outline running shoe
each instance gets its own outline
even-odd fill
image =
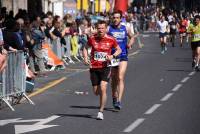
[[[98,112],[97,116],[97,120],[103,120],[104,119],[103,112]]]
[[[163,50],[162,49],[161,54],[164,54],[166,52]]]
[[[117,98],[113,98],[113,107],[115,108],[117,105]]]
[[[115,107],[116,110],[121,110],[122,106],[121,107],[121,102],[118,101]]]
[[[194,68],[196,63],[195,62],[193,59],[192,64],[192,68]]]
[[[164,50],[165,51],[167,51],[167,47],[165,45]]]
[[[145,47],[143,46],[145,45],[141,43],[140,45],[139,43],[139,48]]]
[[[200,69],[197,65],[195,68],[196,73],[197,72],[199,72],[200,70]]]

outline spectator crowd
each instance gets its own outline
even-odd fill
[[[108,13],[103,13],[95,14],[87,13],[77,14],[75,17],[70,14],[66,14],[63,18],[50,12],[45,13],[31,17],[26,10],[19,9],[18,13],[14,15],[13,11],[7,11],[6,7],[2,7],[0,11],[0,53],[1,59],[0,72],[5,68],[6,62],[7,51],[16,51],[21,50],[25,52],[26,58],[26,62],[30,70],[35,74],[43,74],[49,70],[53,70],[57,68],[65,68],[69,64],[73,64],[82,60],[82,54],[83,46],[86,45],[88,37],[96,33],[95,23],[100,19],[106,20],[109,23],[111,23],[110,14]],[[133,34],[137,35],[141,31],[156,31],[157,29],[156,25],[161,15],[167,16],[166,17],[169,22],[173,18],[175,18],[176,22],[180,22],[182,17],[192,21],[192,18],[199,13],[195,10],[191,12],[178,12],[168,9],[162,9],[152,5],[149,5],[144,7],[133,7],[131,12],[124,14],[122,21],[126,25],[131,27]]]

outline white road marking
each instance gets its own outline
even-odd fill
[[[197,72],[192,72],[188,74],[190,75],[188,76],[192,76]]]
[[[43,125],[56,119],[60,117],[61,116],[54,115],[50,117],[42,120],[42,121],[39,122],[34,124],[35,125]]]
[[[17,121],[21,119],[22,118],[18,118],[14,119],[10,119],[4,120],[0,120],[0,126],[3,126],[11,123],[18,122],[20,121]]]
[[[126,128],[123,132],[130,132],[134,130],[136,128],[142,123],[144,122],[145,118],[140,118],[138,119]],[[159,108],[162,104],[154,104],[150,109],[145,112],[146,116],[147,115],[151,114]],[[169,93],[167,94],[160,100],[164,102],[165,101],[169,100],[174,94],[175,93]],[[179,90],[183,85],[181,84],[177,84],[172,90],[173,92],[174,90],[174,92]],[[190,78],[191,77],[186,77],[182,79],[181,82],[182,83],[183,83],[187,82]],[[192,72],[187,75],[192,76],[196,73],[196,72]],[[137,54],[139,52],[135,52],[129,55],[130,56]],[[164,79],[160,79],[160,82],[164,81]],[[143,37],[145,37],[144,34]],[[149,35],[145,36],[148,37],[148,36]],[[157,34],[156,36],[158,36]]]
[[[144,122],[145,119],[144,118],[140,118],[138,119],[130,125],[125,129],[124,129],[123,133],[124,132],[128,133],[132,131],[136,128],[143,122]]]
[[[146,115],[151,114],[159,108],[162,104],[154,104],[152,107],[145,112]]]
[[[173,97],[171,96],[175,93],[169,93],[160,100],[162,101],[166,101],[171,97]]]
[[[12,119],[4,120],[0,120],[0,126],[2,126],[12,123],[21,123],[38,122],[32,125],[14,125],[15,130],[15,134],[22,134],[28,132],[39,130],[52,127],[57,126],[59,125],[44,125],[46,124],[60,117],[61,116],[54,115],[45,119],[38,119],[24,120],[20,120],[21,118]]]
[[[15,122],[19,123],[23,123],[34,122],[39,122],[43,120],[44,119],[32,119],[30,120],[20,120]]]
[[[182,85],[183,84],[177,84],[172,90],[173,92],[174,90],[174,92],[179,90],[180,87],[181,89]]]
[[[160,82],[163,82],[165,80],[162,78],[161,77]]]
[[[139,53],[139,50],[137,50],[137,51],[132,53],[127,56],[129,57],[135,55]]]
[[[21,134],[34,131],[43,129],[53,127],[58,125],[15,125],[15,134]]]
[[[45,125],[45,124],[50,122],[60,117],[61,116],[54,115],[45,119],[41,119],[29,120],[21,120],[21,122],[28,122],[28,121],[30,122],[38,120],[39,122],[32,125],[17,125],[13,126],[15,127],[15,134],[22,134],[28,132],[30,132],[43,129],[57,126],[59,125]]]
[[[145,118],[140,118],[138,119],[130,125],[125,129],[124,130],[123,132],[127,132],[128,133],[132,131],[136,128],[142,123],[145,121]],[[144,114],[148,115],[151,114],[159,108],[162,104],[154,104],[151,108],[147,110]],[[174,94],[175,93],[169,93],[165,95],[160,101],[164,102],[165,101],[169,100]],[[174,92],[179,90],[183,85],[184,84],[177,84],[172,90],[173,92],[174,90]],[[190,78],[191,77],[186,77],[182,79],[181,82],[182,83],[183,83],[187,82]],[[197,72],[191,72],[187,75],[192,76]],[[161,82],[165,80],[164,79],[160,79]]]
[[[187,82],[190,78],[191,77],[186,77],[180,81],[182,82],[180,83],[184,83]]]
[[[143,35],[141,36],[145,38],[146,37],[150,37],[150,35]]]

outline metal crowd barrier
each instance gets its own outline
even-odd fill
[[[62,48],[60,47],[62,47],[60,42],[60,38],[59,38],[52,40],[53,50],[53,52],[57,55],[59,59],[62,59]]]
[[[22,51],[18,51],[16,52],[9,52],[8,54],[7,65],[5,69],[0,75],[0,99],[2,100],[10,107],[13,112],[14,110],[14,109],[10,103],[10,99],[11,100],[15,98],[16,100],[16,98],[20,101],[22,97],[25,97],[29,102],[29,103],[34,105],[34,102],[30,100],[30,98],[25,94],[26,86],[26,82],[25,84],[26,79],[25,60],[24,52]]]

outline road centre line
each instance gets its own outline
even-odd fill
[[[128,133],[132,131],[136,128],[143,122],[144,122],[145,118],[140,118],[135,121],[125,129],[124,129],[123,133],[124,132]]]
[[[123,132],[130,132],[132,131],[137,127],[143,122],[144,122],[145,119],[144,118],[140,118],[138,119],[126,128]],[[151,114],[157,110],[162,104],[154,104],[151,108],[147,110],[144,114],[148,115]],[[174,94],[175,93],[169,93],[165,95],[161,100],[162,101],[166,101],[170,99]],[[171,90],[175,92],[176,91],[183,86],[182,84],[178,84]],[[187,81],[190,77],[187,77],[182,80],[183,83]],[[195,74],[196,73],[192,72],[189,74],[190,76]]]
[[[164,96],[161,100],[162,101],[166,101],[170,99],[170,97],[172,97],[174,93],[168,93],[168,94]]]
[[[151,114],[157,110],[162,104],[154,104],[151,108],[146,111],[145,114],[147,115]]]
[[[172,90],[173,92],[174,90],[174,92],[179,90],[180,87],[181,89],[182,85],[183,84],[177,84]]]
[[[63,77],[59,79],[51,82],[44,87],[42,88],[38,88],[37,91],[34,92],[28,95],[29,99],[30,98],[39,94],[54,86],[60,83],[66,79],[68,78],[65,77]]]
[[[142,123],[144,122],[145,118],[140,118],[138,119],[130,125],[125,129],[124,130],[123,132],[128,132],[128,133],[132,131],[136,128]],[[151,114],[163,104],[154,104],[150,109],[145,112],[146,116],[148,113],[148,115]],[[165,95],[161,100],[162,101],[166,101],[170,99],[174,94],[175,93],[169,93]],[[182,84],[177,84],[172,90],[173,92],[174,90],[174,92],[179,90],[179,88],[180,88],[184,85]],[[183,83],[187,82],[186,81],[190,79],[190,77],[186,77],[180,81]],[[196,72],[192,72],[187,75],[192,76],[195,74],[195,73]]]
[[[137,50],[137,51],[132,53],[128,55],[128,57],[133,56],[139,53],[139,50]]]
[[[187,82],[190,78],[191,77],[186,77],[182,79],[181,82],[182,83],[183,83]]]
[[[194,72],[192,72],[187,75],[192,76],[196,73],[196,72],[192,71]]]

